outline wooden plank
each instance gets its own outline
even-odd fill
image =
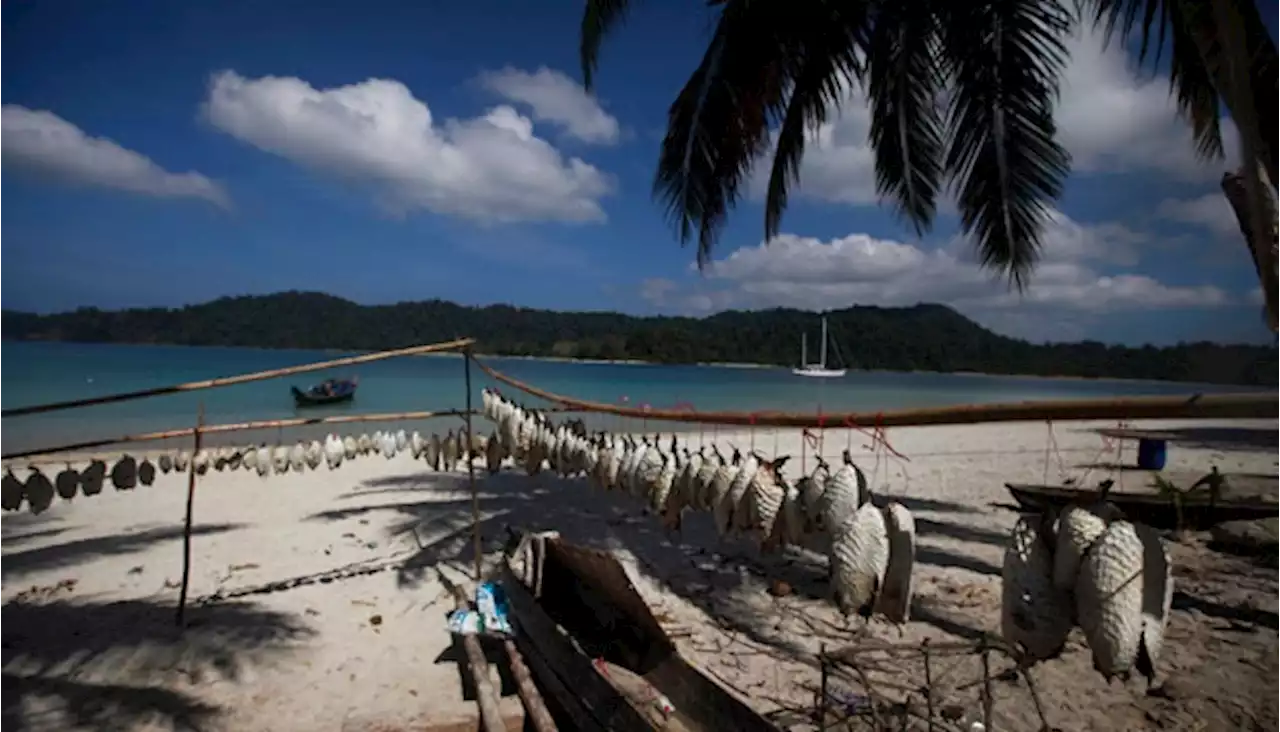
[[[1175,433],[1165,431],[1121,428],[1098,428],[1094,432],[1105,437],[1124,440],[1149,440],[1169,442],[1178,440],[1179,436]]]
[[[507,567],[504,571],[503,585],[507,595],[511,613],[515,616],[518,632],[529,641],[531,652],[524,655],[532,661],[533,656],[540,656],[539,663],[549,669],[576,698],[600,729],[617,730],[621,732],[650,732],[653,728],[606,679],[597,672],[589,658],[580,653]]]

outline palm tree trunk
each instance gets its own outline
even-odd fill
[[[1271,177],[1270,185],[1274,188],[1276,181],[1274,172],[1261,173],[1259,155],[1263,147],[1248,71],[1249,61],[1241,19],[1232,0],[1212,0],[1214,15],[1226,62],[1227,83],[1220,90],[1239,132],[1242,170],[1246,202],[1244,214],[1248,222],[1245,233],[1247,242],[1258,270],[1264,297],[1268,326],[1275,333],[1277,328],[1278,283],[1274,236],[1270,235],[1275,229],[1275,207],[1267,205],[1269,197],[1262,180],[1265,174]],[[1242,211],[1232,202],[1239,218]]]
[[[1222,178],[1221,187],[1235,214],[1237,222],[1244,237],[1264,293],[1264,303],[1267,299],[1265,283],[1269,281],[1275,282],[1277,275],[1274,265],[1268,276],[1267,261],[1258,256],[1263,249],[1269,249],[1273,266],[1277,259],[1277,212],[1275,199],[1264,188],[1263,195],[1266,205],[1262,218],[1272,222],[1272,226],[1259,237],[1253,235],[1251,229],[1252,215],[1246,187],[1246,176],[1242,173],[1227,172]],[[1264,315],[1268,326],[1273,332],[1277,332],[1277,311],[1274,303],[1264,304]]]

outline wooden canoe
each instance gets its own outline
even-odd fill
[[[1223,473],[1221,487],[1216,491],[1198,488],[1181,495],[1184,528],[1205,529],[1226,521],[1275,517],[1280,510],[1280,503],[1277,499],[1277,475]],[[1124,486],[1117,486],[1107,493],[1107,500],[1119,507],[1128,517],[1154,527],[1172,529],[1177,527],[1178,511],[1171,498],[1160,493],[1151,481],[1154,476],[1160,475],[1180,489],[1187,489],[1203,478],[1203,474],[1135,470],[1125,472]],[[1047,506],[1060,507],[1072,502],[1090,502],[1098,497],[1099,489],[1067,485],[1009,484],[1005,485],[1020,506],[1029,510],[1040,510]]]
[[[518,632],[517,643],[541,689],[578,729],[646,732],[650,730],[695,731],[776,732],[780,729],[753,710],[749,705],[705,675],[683,657],[631,583],[624,569],[610,553],[575,546],[555,536],[530,541],[528,536],[505,566],[503,583]],[[663,711],[662,701],[669,701],[669,710]]]

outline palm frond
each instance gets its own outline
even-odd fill
[[[1069,27],[1069,11],[1058,3],[1045,0],[995,0],[991,2],[940,4],[943,54],[954,89],[948,106],[946,167],[956,187],[963,233],[974,238],[982,265],[1001,270],[1019,290],[1039,257],[1042,231],[1052,202],[1059,196],[1069,169],[1069,156],[1057,141],[1053,110],[1066,53],[1063,41]]]
[[[937,194],[943,178],[943,131],[937,101],[944,79],[937,60],[938,44],[937,20],[930,0],[904,0],[884,4],[877,15],[867,51],[867,87],[871,108],[870,141],[875,153],[877,192],[894,201],[896,213],[922,233],[930,228],[935,214]]]
[[[727,0],[723,8],[715,33],[700,65],[686,83],[668,112],[668,129],[662,145],[653,192],[662,202],[682,244],[687,244],[697,228],[698,264],[705,267],[729,211],[735,206],[741,186],[757,158],[768,148],[769,128],[783,115],[790,70],[796,67],[798,32],[804,30],[791,6],[781,0]]]
[[[592,91],[594,80],[594,73],[598,65],[599,51],[605,37],[623,22],[630,5],[629,0],[587,0],[580,31],[580,61],[584,88],[588,91]]]
[[[1150,62],[1157,68],[1167,49],[1170,62],[1170,85],[1180,114],[1191,125],[1197,154],[1204,160],[1222,159],[1224,153],[1220,125],[1219,91],[1215,82],[1221,51],[1220,44],[1213,33],[1203,34],[1203,29],[1213,27],[1208,1],[1184,2],[1180,0],[1093,0],[1094,25],[1103,31],[1104,46],[1136,38],[1139,42],[1138,63]],[[1194,34],[1198,27],[1202,36],[1198,41]]]
[[[848,85],[855,83],[862,71],[858,51],[866,43],[866,3],[836,2],[796,6],[797,13],[803,6],[817,11],[809,21],[812,31],[800,50],[789,99],[778,133],[765,204],[765,239],[771,239],[778,234],[783,213],[787,206],[790,186],[799,180],[800,167],[805,152],[808,132],[821,126],[839,105]]]

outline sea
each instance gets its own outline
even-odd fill
[[[803,378],[781,368],[565,362],[517,358],[481,357],[482,361],[498,371],[551,392],[599,402],[706,411],[750,410],[801,412],[885,411],[894,409],[1031,400],[1251,391],[1246,387],[1147,381],[854,371],[839,379]],[[193,426],[202,407],[205,424],[348,414],[460,409],[465,405],[465,360],[455,355],[401,358],[271,380],[0,420],[0,441],[4,454]],[[334,359],[357,354],[335,351],[36,342],[0,343],[0,402],[4,409],[146,389]],[[356,400],[346,405],[298,410],[288,387],[306,388],[328,377],[359,376]],[[587,420],[592,429],[697,429],[696,425],[639,425],[609,416]],[[459,420],[452,418],[400,424],[398,428],[428,432],[457,428]],[[242,433],[219,442],[253,443],[283,439],[282,430]],[[481,388],[500,386],[475,367],[471,371],[472,401],[478,408]],[[380,424],[340,425],[339,433],[373,432]],[[330,429],[300,428],[308,438]]]

